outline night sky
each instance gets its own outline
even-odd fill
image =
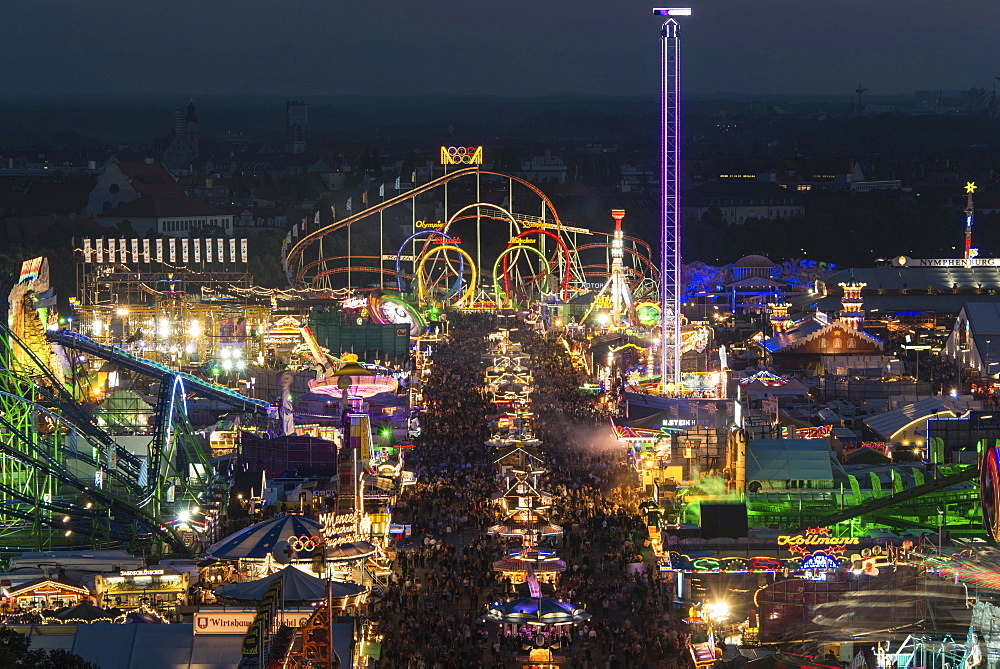
[[[129,0],[30,0],[3,3],[0,18],[5,26],[0,48],[4,64],[0,84],[5,94],[155,94],[406,95],[437,93],[518,96],[556,94],[646,95],[658,90],[658,19],[651,15],[652,3],[616,0],[503,0],[431,0],[404,2],[397,0]],[[862,82],[872,95],[908,93],[918,89],[990,88],[1000,70],[995,27],[1000,24],[1000,4],[991,0],[852,0],[837,2],[806,0],[717,0],[694,3],[694,16],[684,19],[686,93],[849,94]]]

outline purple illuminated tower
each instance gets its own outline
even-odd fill
[[[681,178],[680,87],[681,77],[679,25],[675,17],[691,15],[691,8],[655,8],[653,14],[668,17],[661,28],[662,60],[662,141],[661,164],[661,232],[662,236],[661,257],[662,306],[661,319],[661,388],[665,393],[669,388],[678,389],[681,379],[681,339],[680,318],[682,290],[681,279],[681,210],[680,206]]]

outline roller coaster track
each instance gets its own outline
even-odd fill
[[[0,326],[0,403],[3,409],[0,413],[0,531],[4,531],[4,545],[12,549],[14,536],[19,536],[35,548],[50,547],[53,537],[62,533],[61,543],[72,543],[68,536],[89,537],[93,540],[126,542],[145,536],[157,536],[177,550],[187,550],[178,534],[136,504],[142,492],[138,482],[139,460],[116,445],[63,388],[29,347],[5,327]],[[118,467],[110,467],[112,453],[119,453]],[[66,501],[66,494],[72,495],[77,501]],[[71,463],[75,461],[85,464],[83,469]],[[38,425],[43,417],[50,425]]]
[[[115,518],[115,523],[108,522],[107,539],[123,541],[134,539],[136,524],[151,534],[158,535],[178,550],[187,551],[182,539],[170,528],[163,525],[132,502],[119,490],[106,490],[73,474],[58,458],[59,449],[54,436],[47,439],[33,439],[1,417],[0,426],[6,434],[11,435],[19,445],[0,440],[0,452],[2,456],[42,476],[51,477],[60,483],[79,491],[96,505],[89,509],[53,498],[28,498],[16,487],[0,480],[0,490],[8,500],[15,500],[14,504],[5,504],[0,510],[0,515],[33,521],[33,529],[47,528],[64,532],[68,527],[81,534],[88,534],[97,520]],[[65,516],[70,516],[73,522],[69,525],[61,520]],[[90,529],[79,520],[91,520]],[[17,509],[18,504],[31,512]]]
[[[862,516],[912,500],[928,494],[945,490],[953,486],[976,479],[979,475],[978,467],[970,467],[960,472],[911,488],[905,489],[890,496],[872,499],[862,504],[845,509],[814,520],[810,520],[808,524],[823,527],[828,527],[834,524]]]
[[[476,167],[469,167],[455,170],[381,202],[369,208],[307,234],[296,242],[288,252],[285,259],[285,265],[291,286],[297,288],[307,287],[306,274],[311,270],[327,262],[329,258],[323,258],[296,266],[300,261],[306,249],[326,236],[365,218],[412,199],[458,178],[475,175],[483,175],[498,176],[519,183],[534,192],[545,204],[554,215],[550,224],[558,233],[563,227],[552,201],[539,189],[529,182],[516,176],[480,169]]]
[[[79,333],[63,330],[59,330],[46,333],[48,341],[92,355],[99,357],[131,371],[165,382],[172,382],[175,377],[183,379],[184,387],[189,391],[204,398],[217,401],[232,407],[238,411],[265,414],[271,405],[261,400],[249,398],[235,391],[188,374],[178,372],[168,367],[150,360],[133,355],[118,347],[99,343]]]
[[[253,412],[266,415],[270,405],[260,400],[248,398],[237,392],[188,374],[178,372],[154,361],[132,355],[118,347],[102,344],[75,332],[60,330],[46,333],[50,342],[104,359],[127,370],[158,380],[161,384],[157,407],[157,420],[151,447],[145,493],[138,505],[144,507],[159,500],[166,473],[172,466],[172,448],[176,442],[173,426],[176,414],[181,424],[181,433],[190,434],[184,395],[189,391],[199,396],[226,404],[241,412]],[[189,460],[199,463],[205,473],[200,487],[210,490],[216,484],[207,455],[200,447],[183,438],[179,441]],[[192,493],[192,501],[199,504],[198,493]],[[184,475],[177,475],[178,480],[185,480]]]

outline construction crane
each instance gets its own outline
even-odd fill
[[[860,115],[863,113],[863,106],[862,97],[864,93],[869,89],[863,88],[860,83],[855,91],[857,95],[857,114]]]

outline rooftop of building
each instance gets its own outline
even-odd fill
[[[736,261],[733,265],[734,268],[774,268],[778,266],[765,256],[752,254],[744,257]]]
[[[761,342],[761,346],[771,353],[795,347],[808,341],[831,329],[838,328],[847,333],[853,334],[881,346],[883,342],[869,333],[860,330],[856,330],[845,322],[838,320],[831,320],[814,314],[800,321],[787,330]],[[844,355],[848,348],[837,354]]]
[[[196,199],[180,194],[152,194],[142,195],[135,200],[123,203],[108,211],[97,215],[98,218],[168,218],[192,216],[226,216],[228,212]]]
[[[157,162],[121,162],[116,165],[129,179],[132,186],[141,194],[164,194],[168,193],[179,194],[184,193],[174,177],[163,163]]]

